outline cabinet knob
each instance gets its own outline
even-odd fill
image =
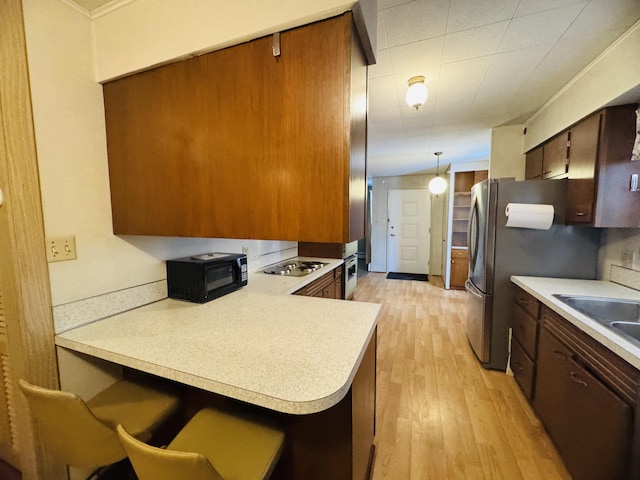
[[[586,213],[584,212],[577,212],[576,211],[575,216],[581,217],[582,216],[586,216]]]

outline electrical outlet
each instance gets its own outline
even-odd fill
[[[243,246],[242,249],[242,253],[248,257],[249,255],[249,246]]]
[[[46,246],[47,262],[55,262],[77,259],[75,240],[75,236],[71,235],[72,236],[58,237],[46,237]]]

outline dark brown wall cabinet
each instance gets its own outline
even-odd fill
[[[587,118],[571,129],[571,149],[569,165],[569,179],[567,195],[567,223],[584,224],[599,227],[640,227],[640,192],[630,192],[631,174],[640,174],[640,164],[630,161],[635,134],[635,105],[617,107],[610,107]]]
[[[271,36],[189,59],[107,83],[104,92],[114,234],[293,240],[343,243],[364,237],[365,211],[365,152],[367,84],[365,59],[349,13],[331,19],[283,32],[280,37],[281,53],[277,58],[272,53],[273,40]]]
[[[640,227],[640,192],[630,192],[632,174],[640,174],[640,163],[630,161],[635,134],[635,105],[625,105],[606,108],[587,117],[542,145],[526,153],[525,179],[568,178],[566,223],[609,228]]]
[[[607,480],[637,478],[634,473],[632,446],[634,442],[634,417],[640,374],[636,369],[543,305],[537,353],[537,368],[533,405],[541,420],[555,444],[568,470],[575,480]]]

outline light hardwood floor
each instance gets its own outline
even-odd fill
[[[466,303],[464,291],[444,290],[439,276],[429,282],[385,279],[385,274],[370,273],[358,280],[355,300],[383,304],[378,326],[376,458],[373,475],[373,480],[481,480],[517,479],[542,480],[570,479],[550,440],[514,380],[502,372],[484,370],[478,363],[467,342],[464,330]]]

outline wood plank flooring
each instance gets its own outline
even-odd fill
[[[546,433],[513,378],[501,372],[484,370],[478,363],[467,342],[464,330],[466,314],[466,293],[462,291],[443,290],[440,277],[430,278],[429,282],[385,279],[385,274],[371,272],[359,280],[354,300],[379,303],[383,306],[378,325],[376,458],[372,480],[483,480],[541,480],[571,480]]]
[[[551,442],[513,379],[500,372],[487,371],[480,367],[467,342],[464,330],[466,311],[465,291],[444,291],[440,277],[431,277],[429,282],[386,279],[384,274],[369,273],[359,278],[354,300],[383,304],[378,326],[376,458],[372,480],[571,480]],[[0,479],[14,478],[0,468]]]

